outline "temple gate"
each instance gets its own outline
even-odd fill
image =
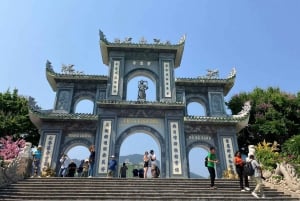
[[[100,30],[100,49],[103,63],[107,65],[109,69],[108,75],[88,75],[70,70],[63,73],[56,73],[48,60],[46,64],[46,75],[49,83],[56,94],[56,98],[53,110],[30,110],[30,117],[33,123],[40,129],[41,135],[40,143],[44,148],[41,167],[48,166],[59,169],[59,156],[78,144],[87,147],[94,144],[96,148],[96,155],[95,176],[106,177],[109,156],[114,155],[118,158],[120,154],[120,147],[125,138],[133,133],[142,132],[150,135],[158,144],[161,150],[154,150],[161,154],[161,178],[189,178],[189,166],[188,153],[193,147],[199,146],[208,150],[210,146],[215,146],[220,163],[217,167],[217,176],[221,176],[223,171],[229,168],[233,169],[233,152],[238,149],[236,133],[248,123],[250,106],[246,104],[239,115],[227,115],[225,109],[224,98],[233,86],[236,74],[235,68],[226,79],[220,79],[217,70],[208,70],[207,75],[191,78],[175,78],[174,72],[180,65],[185,42],[184,35],[177,44],[172,44],[168,41],[164,43],[155,38],[153,43],[149,43],[143,38],[137,43],[132,42],[130,37],[122,41],[118,39],[110,43]],[[139,75],[149,78],[155,85],[155,101],[147,101],[148,82],[140,80],[137,90],[137,100],[127,100],[128,82]],[[83,114],[75,113],[76,104],[83,99],[93,101],[93,114]],[[206,116],[190,116],[187,112],[187,105],[192,102],[198,102],[205,108]]]

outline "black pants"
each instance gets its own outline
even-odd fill
[[[208,167],[208,170],[210,175],[211,187],[214,187],[215,178],[216,176],[215,172],[215,168],[211,167]]]
[[[244,174],[244,170],[242,166],[236,166],[236,170],[239,177],[240,184],[240,188],[243,189],[244,189],[244,185],[243,180],[245,181],[245,187],[248,187],[249,189],[249,185],[248,176]]]

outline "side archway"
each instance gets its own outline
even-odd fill
[[[212,145],[208,143],[204,142],[195,142],[193,143],[187,147],[188,161],[189,178],[198,178],[207,179],[209,175],[208,171],[204,164],[205,157],[206,157],[209,150]],[[199,161],[199,162],[195,164],[195,163],[191,161],[196,161],[194,160]]]
[[[82,146],[87,148],[88,149],[92,143],[88,140],[80,138],[76,138],[72,140],[71,140],[66,143],[62,145],[61,146],[61,150],[59,155],[58,156],[56,163],[57,164],[61,164],[60,163],[59,161],[62,155],[69,152],[72,148],[79,146]],[[59,170],[60,166],[58,165],[56,167],[57,172]]]

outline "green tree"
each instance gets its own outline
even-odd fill
[[[251,101],[251,107],[249,123],[247,127],[241,130],[238,134],[238,141],[239,147],[244,149],[246,151],[249,144],[257,144],[265,140],[268,142],[272,142],[276,141],[280,144],[282,144],[293,135],[300,134],[300,93],[294,95],[283,92],[281,92],[279,88],[273,88],[271,87],[265,90],[256,87],[251,93],[241,93],[232,97],[230,101],[226,104],[231,110],[233,114],[237,114],[241,109],[244,103],[249,100]]]
[[[298,162],[297,164],[299,164],[300,160],[300,135],[295,135],[289,139],[283,144],[282,149],[283,151],[286,155],[288,157],[292,160],[294,160]]]
[[[39,140],[40,134],[39,136],[38,130],[29,119],[29,101],[35,104],[34,98],[26,98],[22,96],[18,95],[18,90],[14,89],[12,93],[8,90],[4,93],[0,93],[0,137],[8,136],[12,136],[14,139],[18,139],[23,138],[27,141],[31,142],[37,146]],[[34,106],[37,107],[39,106]]]

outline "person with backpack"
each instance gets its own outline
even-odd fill
[[[235,154],[234,161],[234,163],[236,167],[236,171],[239,177],[241,192],[250,191],[248,177],[249,176],[245,173],[244,168],[245,165],[247,163],[242,159],[241,154],[238,150]],[[244,186],[244,180],[245,182],[245,189]]]
[[[208,153],[207,160],[207,166],[210,176],[211,185],[210,183],[210,189],[217,189],[217,187],[215,185],[215,176],[216,178],[215,169],[215,164],[219,162],[216,157],[215,150],[215,148],[214,147],[210,147],[210,152]]]
[[[254,197],[259,198],[258,193],[260,193],[261,197],[261,198],[265,198],[264,190],[263,187],[262,178],[262,174],[261,165],[254,159],[254,155],[251,155],[249,156],[251,164],[254,170],[254,174],[253,177],[256,183],[256,186],[252,194]]]

